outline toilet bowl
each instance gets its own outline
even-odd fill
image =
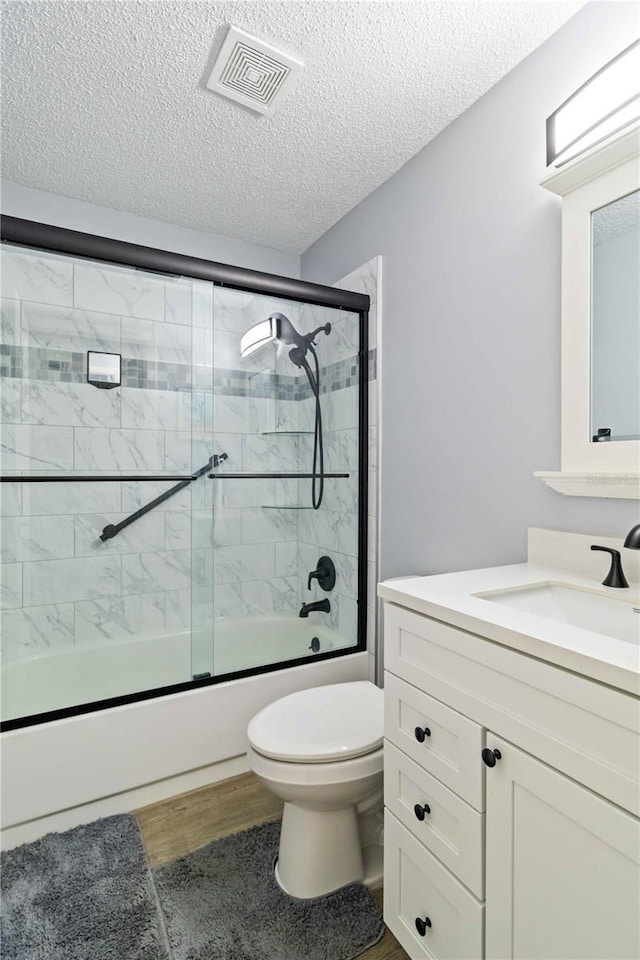
[[[284,892],[302,899],[320,896],[357,880],[375,884],[377,867],[366,869],[371,859],[363,854],[363,839],[371,839],[364,823],[382,810],[382,785],[383,695],[381,690],[367,680],[308,689],[285,697],[271,704],[254,716],[248,727],[248,764],[269,790],[285,801],[278,859],[275,868],[276,879]]]

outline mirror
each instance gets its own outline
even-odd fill
[[[640,440],[640,190],[636,190],[591,212],[591,442]]]
[[[573,496],[631,498],[640,499],[640,125],[604,143],[544,178],[543,186],[562,198],[561,395],[561,470],[536,471],[536,475],[556,491]]]

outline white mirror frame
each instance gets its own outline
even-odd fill
[[[590,396],[591,392],[591,215],[593,211],[640,188],[640,129],[636,128],[620,137],[594,150],[544,179],[541,185],[562,197],[562,271],[561,412],[561,471],[535,473],[556,491],[570,495],[625,498],[640,498],[640,440],[591,442]]]

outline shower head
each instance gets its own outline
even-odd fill
[[[301,335],[286,316],[280,313],[273,313],[266,320],[260,321],[248,329],[242,336],[240,346],[241,357],[247,357],[265,345],[277,341],[292,347],[289,355],[293,363],[299,367],[303,365],[308,348],[314,345],[316,337],[321,331],[328,335],[331,330],[331,324],[327,323],[306,335]]]

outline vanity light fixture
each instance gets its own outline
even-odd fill
[[[637,40],[598,71],[562,104],[546,121],[547,165],[561,166],[596,145],[640,120],[640,40]]]

